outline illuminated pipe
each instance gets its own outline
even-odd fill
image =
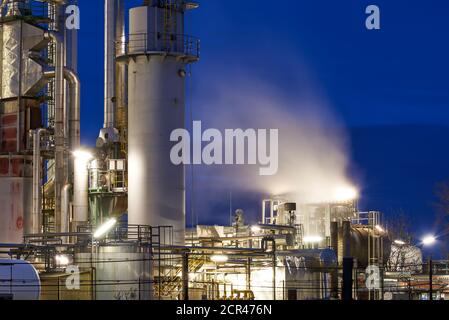
[[[69,130],[70,148],[73,150],[77,150],[80,145],[80,110],[81,88],[81,83],[79,78],[75,72],[67,68],[64,68],[64,75],[65,79],[69,82],[70,88],[70,93],[72,105],[70,106],[69,119],[69,124],[70,132]]]
[[[115,48],[116,46],[117,25],[116,20],[117,0],[104,0],[105,20],[105,45],[104,59],[105,63],[104,70],[105,68],[104,81],[104,128],[113,128],[115,125],[115,104],[113,100],[115,97],[116,60]]]
[[[32,227],[31,233],[36,234],[41,232],[43,223],[41,218],[42,206],[42,198],[41,173],[42,169],[40,141],[42,135],[48,131],[42,128],[33,131],[33,140],[34,144],[33,149],[33,177],[32,192],[33,196],[32,209]]]
[[[62,196],[62,206],[61,227],[61,232],[66,233],[66,232],[70,232],[70,198],[71,184],[67,184],[63,187]]]

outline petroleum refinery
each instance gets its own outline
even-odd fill
[[[69,300],[334,300],[349,298],[361,300],[396,299],[448,298],[449,269],[446,264],[429,284],[427,276],[430,271],[424,263],[420,248],[392,238],[378,211],[359,212],[355,190],[343,190],[338,199],[329,203],[300,203],[286,196],[273,195],[272,199],[260,199],[259,223],[247,225],[243,209],[233,212],[232,224],[224,226],[198,225],[194,228],[186,228],[186,175],[184,166],[177,166],[167,161],[171,146],[170,133],[186,124],[186,81],[189,65],[200,61],[200,40],[185,34],[184,17],[199,8],[199,4],[184,0],[142,0],[141,5],[126,11],[125,0],[104,0],[105,43],[104,126],[100,128],[95,150],[80,147],[81,81],[77,73],[78,32],[65,27],[67,7],[77,3],[66,0],[2,0],[0,8],[0,82],[0,299]]]

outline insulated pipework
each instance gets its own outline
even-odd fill
[[[104,128],[111,128],[115,127],[115,99],[116,94],[115,90],[116,72],[116,58],[115,49],[116,45],[115,43],[117,36],[117,24],[116,13],[118,0],[105,0],[104,4],[105,16],[105,68],[104,81],[105,79],[104,91],[105,89],[104,98]]]

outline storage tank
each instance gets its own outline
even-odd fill
[[[128,184],[129,224],[157,226],[174,226],[174,244],[183,245],[185,230],[185,171],[183,165],[173,165],[170,159],[170,151],[174,144],[170,139],[171,132],[185,127],[185,81],[187,64],[198,60],[198,41],[184,35],[184,11],[188,9],[184,1],[152,1],[150,5],[131,9],[129,19],[129,40],[126,46],[126,55],[122,57],[128,65],[128,94],[129,110],[128,125],[129,129],[128,136],[129,150],[128,154],[129,168]]]
[[[143,248],[133,244],[119,244],[94,247],[93,251],[85,252],[80,252],[75,255],[75,264],[80,266],[81,271],[88,270],[95,270],[95,286],[94,290],[96,300],[151,300],[154,295],[152,268],[153,262],[149,248]]]
[[[38,273],[34,267],[28,262],[20,260],[8,260],[0,259],[0,300],[39,300],[41,287]]]
[[[338,239],[338,255],[339,263],[341,264],[344,257],[353,257],[357,259],[357,265],[360,267],[366,267],[370,264],[374,263],[386,265],[390,256],[391,248],[391,241],[386,232],[379,232],[367,226],[351,225],[349,221],[344,221],[343,224],[339,230]]]

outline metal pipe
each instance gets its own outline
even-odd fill
[[[182,280],[183,296],[183,300],[188,302],[189,298],[189,254],[187,253],[183,253],[182,258]]]
[[[64,47],[64,43],[59,32],[50,31],[46,33],[46,36],[51,38],[54,43],[56,48],[55,53],[56,57],[55,66],[55,92],[54,96],[55,102],[55,122],[54,126],[55,154],[55,175],[54,179],[55,189],[55,227],[56,231],[60,231],[61,227],[61,192],[67,178],[64,171],[64,162],[66,142],[64,134],[64,82],[64,60],[65,56]],[[59,21],[60,12],[61,7],[59,3],[55,3],[56,9],[55,7],[56,14],[55,21]]]
[[[62,198],[62,206],[61,227],[61,232],[69,232],[70,230],[69,226],[70,222],[70,196],[71,184],[67,184],[63,187]]]
[[[105,16],[105,67],[104,82],[105,80],[104,89],[104,128],[111,128],[115,126],[115,106],[114,99],[115,99],[116,55],[115,42],[117,34],[116,16],[117,0],[105,0],[104,4]]]
[[[118,130],[120,135],[120,141],[122,144],[122,152],[126,152],[126,143],[127,145],[126,137],[128,122],[127,124],[128,112],[127,108],[128,102],[128,71],[126,63],[118,63],[117,57],[125,55],[126,51],[125,18],[124,0],[117,0],[116,17],[116,30],[115,53],[116,57],[115,66],[115,95],[116,99],[115,110],[115,126]]]
[[[69,144],[71,150],[75,150],[79,148],[80,144],[80,110],[81,88],[81,83],[79,78],[75,72],[67,68],[64,68],[64,77],[69,83],[70,89],[71,103],[69,115],[69,129],[70,127],[69,136]]]
[[[64,117],[68,116],[69,117],[68,121],[64,118],[64,123],[69,123],[69,130],[67,130],[67,134],[69,137],[69,144],[71,150],[76,150],[80,145],[80,111],[81,89],[81,82],[77,74],[72,70],[68,68],[64,68],[64,79],[69,83],[70,89],[71,104],[64,112]],[[55,70],[45,71],[45,77],[48,79],[55,77]]]
[[[34,143],[33,150],[33,181],[32,192],[33,196],[32,209],[32,233],[37,233],[42,232],[42,225],[43,223],[41,219],[42,203],[42,198],[41,173],[42,169],[40,141],[42,134],[48,131],[45,129],[41,128],[33,131],[33,139]]]
[[[351,255],[351,226],[350,221],[343,221],[342,226],[342,249],[343,247],[342,254],[342,258],[350,257]]]

